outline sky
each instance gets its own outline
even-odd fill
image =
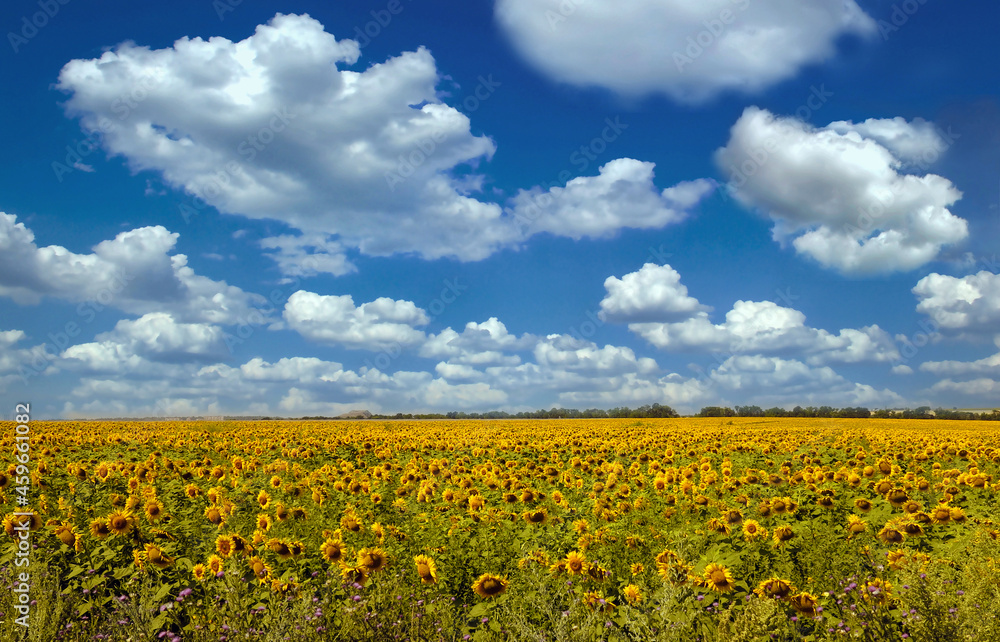
[[[310,2],[199,0],[158,5],[110,0],[8,0],[0,10],[0,146],[0,405],[30,402],[34,419],[222,415],[313,416],[365,408],[376,413],[601,408],[659,403],[689,414],[709,405],[993,408],[1000,397],[1000,138],[998,5],[959,9],[939,0],[561,0]]]

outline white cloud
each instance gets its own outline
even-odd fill
[[[545,339],[539,340],[534,349],[535,362],[540,366],[567,372],[584,372],[590,375],[601,374],[611,376],[628,373],[649,374],[657,372],[659,368],[652,358],[638,358],[630,348],[609,345],[599,348],[594,343],[566,335],[549,335]]]
[[[610,275],[603,284],[608,293],[600,303],[600,316],[604,321],[623,323],[674,321],[689,318],[699,312],[710,310],[688,294],[687,287],[680,283],[680,274],[669,265],[657,265],[647,262],[639,271],[627,274],[620,279]]]
[[[743,205],[758,209],[774,220],[773,236],[782,243],[791,237],[794,250],[818,261],[822,265],[851,275],[911,270],[936,259],[944,246],[963,241],[968,236],[967,222],[948,210],[962,195],[949,180],[934,174],[919,175],[899,173],[906,163],[932,151],[939,152],[943,141],[922,120],[909,125],[901,119],[867,121],[859,125],[839,121],[819,130],[795,118],[780,118],[753,106],[746,109],[732,129],[728,144],[714,153],[717,166],[729,177],[728,188]]]
[[[768,301],[736,301],[722,324],[712,324],[707,308],[690,295],[672,266],[647,264],[639,270],[621,278],[609,277],[605,282],[607,294],[601,302],[602,314],[611,321],[629,322],[629,329],[659,348],[674,351],[709,351],[736,354],[801,354],[813,365],[835,362],[848,363],[898,360],[899,354],[889,335],[875,325],[857,329],[841,329],[837,335],[807,326],[803,312]],[[675,319],[671,321],[655,321],[651,319]]]
[[[521,362],[519,355],[507,353],[533,350],[538,338],[528,334],[517,337],[509,333],[505,325],[494,316],[482,323],[472,322],[467,323],[461,334],[449,327],[437,334],[429,336],[419,351],[419,356],[427,358],[446,359],[449,364],[460,364],[474,366],[501,365],[514,366]]]
[[[310,16],[278,15],[245,40],[184,38],[159,51],[125,42],[96,59],[71,60],[61,71],[58,88],[70,94],[66,112],[79,116],[84,130],[101,132],[100,141],[110,154],[123,156],[134,171],[150,170],[160,173],[168,184],[198,197],[222,212],[282,222],[299,232],[263,240],[285,275],[344,274],[357,269],[346,255],[354,250],[374,257],[409,252],[426,259],[452,257],[464,261],[482,260],[502,248],[517,246],[533,233],[548,232],[573,238],[610,236],[619,227],[657,228],[677,220],[711,188],[707,181],[686,182],[660,192],[652,183],[652,165],[625,158],[607,163],[599,176],[579,178],[550,191],[549,204],[528,212],[545,199],[538,189],[519,194],[510,210],[478,196],[485,181],[478,164],[491,158],[497,147],[487,136],[472,136],[470,118],[442,101],[437,86],[441,75],[427,49],[405,52],[357,72],[349,68],[359,60],[360,50],[353,40],[338,39]],[[461,89],[479,96],[501,90],[499,82],[486,75],[477,87]]]
[[[835,40],[846,34],[869,36],[876,32],[876,23],[860,9],[854,0],[818,0],[806,3],[795,0],[640,0],[624,3],[602,0],[571,1],[555,0],[497,0],[495,18],[518,52],[531,64],[554,80],[584,86],[601,86],[630,96],[658,91],[684,102],[701,102],[727,90],[755,92],[796,75],[803,66],[828,60],[836,53]]]
[[[350,295],[326,296],[300,290],[294,293],[286,303],[283,315],[289,327],[312,341],[343,346],[354,349],[362,348],[376,350],[418,345],[424,341],[425,334],[413,327],[430,323],[427,314],[410,301],[398,301],[383,297],[356,307]]]
[[[995,403],[997,393],[1000,393],[1000,381],[984,377],[967,381],[956,382],[950,379],[945,379],[934,384],[930,389],[931,392],[936,393],[958,394],[970,397],[975,396],[980,396],[986,405]]]
[[[738,392],[745,398],[750,398],[769,405],[773,403],[786,403],[790,400],[800,404],[841,406],[846,405],[858,405],[862,406],[903,404],[904,400],[896,393],[887,389],[880,391],[867,385],[850,382],[827,366],[812,367],[800,361],[755,355],[731,356],[709,375],[712,380],[731,393]]]
[[[942,376],[958,376],[971,374],[994,375],[1000,376],[1000,352],[985,358],[969,362],[951,360],[941,361],[930,361],[922,363],[919,367],[920,370]]]
[[[919,299],[917,311],[927,315],[938,326],[943,329],[995,333],[1000,325],[1000,275],[983,270],[976,274],[971,274],[960,278],[933,273],[921,279],[912,290]]]
[[[170,254],[179,236],[160,226],[146,227],[120,233],[113,239],[98,243],[90,254],[78,254],[60,246],[36,247],[34,233],[12,215],[0,212],[0,293],[21,304],[37,304],[45,296],[81,304],[77,311],[85,318],[95,311],[111,306],[132,314],[166,312],[184,322],[237,323],[246,318],[256,304],[264,303],[263,297],[194,273],[183,254]]]
[[[892,374],[903,375],[909,375],[914,373],[913,369],[909,366],[904,364],[900,364],[895,366],[891,369]]]
[[[527,236],[544,232],[577,240],[583,238],[608,238],[623,228],[645,229],[658,228],[678,222],[687,216],[687,211],[714,189],[713,183],[705,179],[682,183],[659,192],[653,182],[654,163],[620,157],[600,167],[598,176],[578,177],[568,181],[564,187],[555,186],[543,191],[537,187],[527,191],[522,190],[512,199],[511,214]]]

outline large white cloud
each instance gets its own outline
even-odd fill
[[[197,274],[188,265],[184,254],[170,254],[179,235],[161,226],[146,227],[120,233],[113,239],[98,243],[90,254],[78,254],[57,245],[37,247],[34,233],[12,215],[0,212],[0,295],[7,296],[21,304],[36,304],[45,296],[81,304],[78,311],[83,318],[108,305],[133,314],[167,312],[179,320],[187,322],[238,323],[247,318],[255,306],[264,303],[263,297]]]
[[[485,180],[476,167],[492,156],[497,146],[489,137],[472,135],[469,116],[443,102],[438,92],[439,73],[432,55],[424,48],[394,56],[359,72],[349,68],[360,59],[357,42],[337,38],[310,16],[278,15],[245,40],[183,38],[169,48],[154,50],[126,42],[94,59],[71,60],[60,72],[58,87],[71,95],[66,106],[111,154],[125,157],[132,169],[158,171],[169,184],[193,194],[223,212],[284,222],[299,232],[271,237],[262,242],[286,275],[343,274],[356,270],[348,255],[352,250],[375,256],[409,252],[428,259],[452,257],[465,261],[483,259],[501,248],[519,245],[529,235],[544,231],[574,238],[609,235],[619,227],[659,227],[675,221],[706,192],[706,182],[686,183],[661,191],[652,184],[652,165],[624,158],[607,164],[599,176],[581,178],[553,191],[552,203],[539,215],[526,211],[538,189],[516,198],[512,210],[477,197]],[[461,89],[486,100],[501,84],[490,76],[483,76],[478,86]],[[586,201],[584,217],[574,218],[567,213]]]
[[[680,274],[669,265],[658,265],[648,262],[639,271],[627,274],[620,279],[613,276],[608,277],[603,284],[608,293],[600,303],[602,320],[628,323],[673,321],[688,318],[699,312],[711,309],[689,295],[686,286],[680,283]]]
[[[410,301],[399,301],[383,297],[356,307],[351,295],[327,296],[301,290],[294,293],[286,302],[283,315],[290,328],[313,341],[343,346],[356,349],[364,348],[376,350],[412,346],[422,343],[425,337],[424,333],[414,327],[429,324],[429,318],[425,312]]]
[[[461,333],[449,327],[437,334],[429,336],[420,348],[419,355],[426,358],[445,359],[449,365],[481,366],[494,365],[518,365],[522,360],[516,353],[533,349],[539,339],[528,333],[518,337],[509,333],[505,325],[494,316],[483,322],[468,322]],[[452,370],[448,372],[462,372],[466,377],[471,373],[467,370]]]
[[[1000,275],[984,270],[960,278],[936,273],[932,273],[920,280],[912,290],[920,298],[916,310],[929,316],[940,328],[959,331],[996,333],[1000,327]]]
[[[608,0],[497,0],[494,17],[520,54],[531,64],[555,80],[583,86],[599,86],[630,95],[660,92],[685,102],[700,102],[728,89],[751,93],[796,75],[803,66],[827,60],[835,54],[835,41],[844,34],[870,35],[876,32],[876,23],[860,9],[854,0],[816,0],[804,3],[797,0],[635,0],[625,3]]]
[[[970,374],[979,374],[1000,376],[1000,353],[998,353],[978,360],[967,362],[953,360],[939,361],[928,361],[920,364],[919,370],[945,376],[958,376]]]
[[[949,180],[938,175],[901,173],[907,167],[926,168],[925,158],[937,158],[948,144],[923,121],[907,123],[901,119],[869,120],[857,125],[840,121],[820,129],[796,119],[777,117],[764,109],[747,108],[732,129],[727,145],[714,153],[717,166],[730,179],[726,186],[742,205],[758,209],[774,221],[773,237],[782,243],[791,238],[794,249],[827,267],[849,274],[881,273],[914,269],[936,259],[944,246],[964,241],[968,234],[967,222],[948,210],[962,195]]]
[[[811,364],[873,362],[898,361],[899,353],[888,334],[875,325],[857,329],[842,329],[836,334],[806,325],[803,312],[768,301],[737,301],[726,314],[724,323],[711,323],[708,308],[689,295],[677,272],[670,265],[645,264],[642,268],[621,278],[609,277],[605,282],[607,294],[601,302],[602,314],[611,321],[628,323],[629,329],[659,348],[671,351],[705,351],[735,354],[800,354]]]

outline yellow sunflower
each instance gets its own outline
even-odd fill
[[[195,565],[192,569],[192,574],[198,582],[205,580],[207,568],[204,564],[200,563]]]
[[[816,609],[818,604],[818,599],[813,595],[806,592],[802,592],[791,596],[788,601],[796,611],[808,617],[814,617],[817,613]]]
[[[768,538],[768,531],[760,525],[759,521],[752,519],[743,522],[742,530],[744,538],[748,541],[753,541]]]
[[[794,537],[794,532],[790,526],[784,525],[775,528],[772,533],[772,540],[775,547],[782,547]]]
[[[97,518],[90,523],[89,529],[92,536],[98,539],[103,539],[110,535],[111,531],[107,521],[102,518]]]
[[[570,551],[567,555],[564,561],[566,571],[571,575],[577,575],[586,572],[588,566],[586,561],[586,557],[583,553],[575,551]]]
[[[339,562],[344,558],[345,550],[343,542],[332,538],[328,538],[321,547],[321,552],[323,557],[327,562],[334,563]]]
[[[147,561],[152,565],[161,570],[166,568],[173,564],[174,560],[165,554],[162,549],[152,544],[145,544],[145,556]]]
[[[227,558],[234,552],[234,541],[232,537],[227,535],[222,535],[217,538],[215,545],[216,553],[223,558]]]
[[[117,535],[124,535],[130,532],[134,525],[135,519],[131,512],[119,510],[111,513],[106,519],[109,528],[112,534]]]
[[[369,548],[364,548],[358,551],[357,556],[357,563],[359,567],[363,568],[366,575],[369,575],[385,568],[387,561],[386,554],[384,550],[378,547],[373,547]]]
[[[488,573],[484,573],[472,584],[472,590],[479,596],[484,599],[488,599],[496,597],[504,593],[507,589],[509,584],[506,578]]]
[[[642,602],[643,598],[643,594],[638,586],[633,584],[629,584],[623,588],[622,593],[628,602],[633,605],[636,605]]]
[[[418,555],[414,557],[414,561],[418,575],[420,576],[422,582],[426,584],[432,584],[438,581],[437,571],[435,562],[431,557],[423,555]]]
[[[734,587],[734,580],[729,569],[722,565],[713,563],[707,566],[703,575],[707,583],[709,588],[718,592],[731,592]]]
[[[789,581],[776,577],[762,581],[754,591],[759,596],[774,599],[784,599],[794,593],[795,589]]]

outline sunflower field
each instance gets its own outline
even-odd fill
[[[16,459],[15,424],[4,421],[0,493],[4,516],[0,564],[0,640],[835,640],[1000,640],[1000,433],[993,422],[774,418],[621,420],[136,422],[31,422],[30,465]]]

